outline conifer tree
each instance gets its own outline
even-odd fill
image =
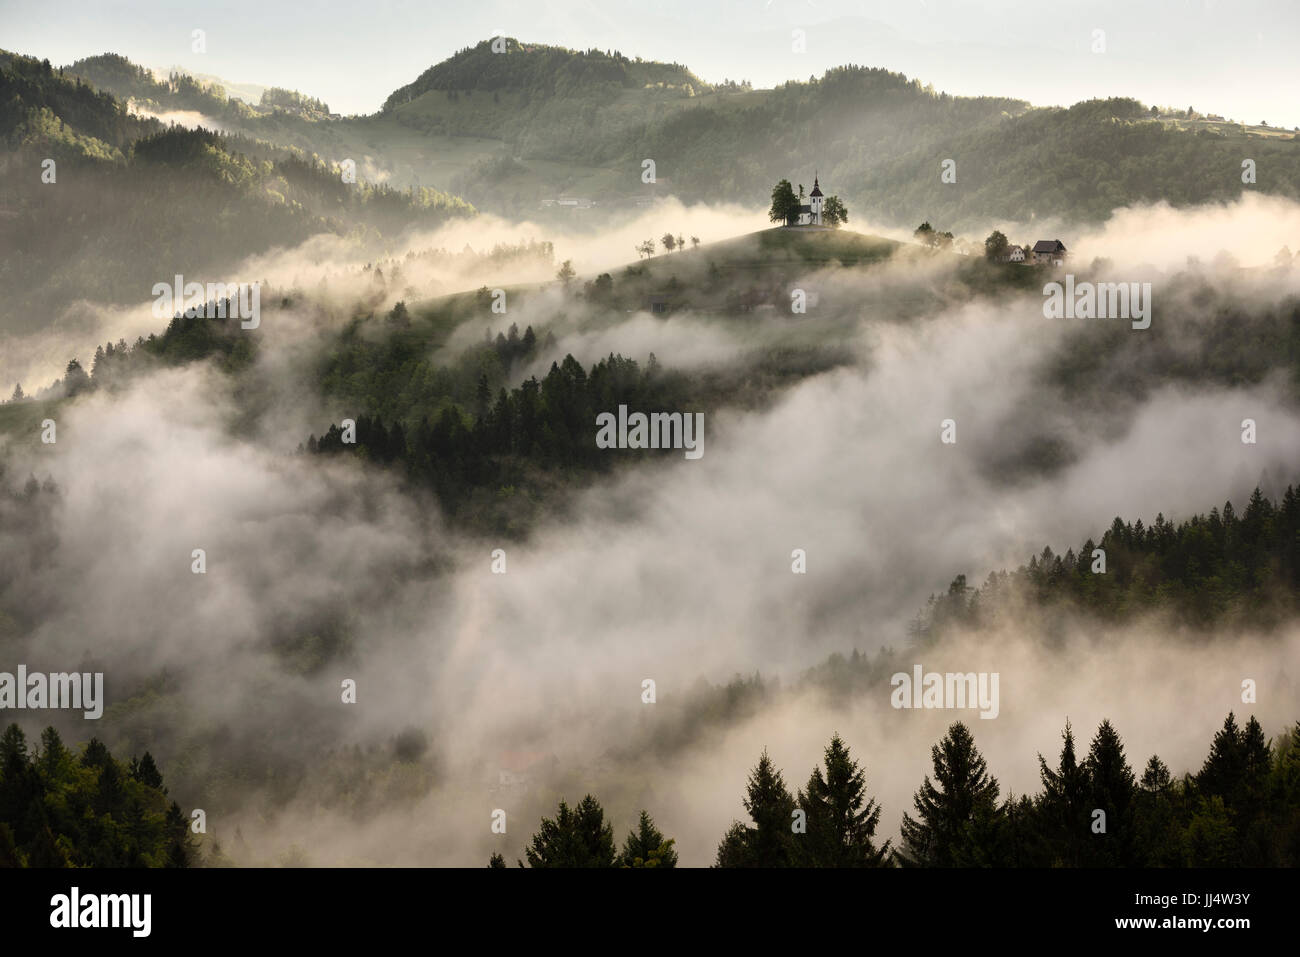
[[[86,747],[81,760],[82,765],[89,768],[102,768],[111,758],[107,747],[96,738],[92,738]]]
[[[1157,867],[1180,867],[1185,865],[1186,857],[1182,831],[1175,802],[1181,797],[1168,769],[1158,756],[1153,755],[1148,761],[1134,797],[1135,862],[1138,866]]]
[[[792,827],[795,801],[786,788],[781,772],[774,766],[765,748],[758,764],[751,773],[747,785],[747,795],[743,803],[753,822],[753,828],[735,821],[719,846],[716,867],[786,867],[794,865],[794,848]]]
[[[176,802],[172,802],[166,813],[165,826],[167,837],[167,855],[164,866],[173,868],[188,867],[195,864],[197,855],[190,834],[190,824]]]
[[[1126,760],[1122,742],[1109,720],[1103,720],[1092,742],[1086,763],[1091,792],[1092,809],[1104,810],[1106,829],[1104,834],[1089,833],[1087,863],[1096,866],[1130,866],[1134,863],[1133,806],[1136,788],[1134,775]]]
[[[974,854],[976,837],[974,825],[977,818],[983,818],[986,823],[992,818],[988,808],[996,807],[999,790],[998,780],[988,775],[985,760],[979,752],[969,731],[962,722],[955,722],[948,730],[944,738],[932,748],[934,780],[927,776],[913,799],[918,818],[914,819],[905,813],[902,824],[902,847],[898,862],[908,866],[929,866],[952,867]]]
[[[165,795],[168,791],[163,785],[163,779],[150,752],[146,751],[138,763],[133,762],[132,778],[147,786],[159,790]]]
[[[1257,719],[1252,714],[1242,732],[1244,772],[1235,806],[1230,808],[1240,837],[1242,863],[1247,866],[1276,866],[1278,853],[1270,815],[1270,786],[1272,778],[1273,752]]]
[[[795,801],[786,788],[782,774],[774,765],[765,750],[750,777],[747,796],[744,805],[755,825],[749,835],[750,867],[784,867],[792,865],[792,823]]]
[[[1234,807],[1238,802],[1246,772],[1246,756],[1244,736],[1236,722],[1234,714],[1230,711],[1222,728],[1213,738],[1210,753],[1196,779],[1197,788],[1203,795],[1221,797],[1226,807]]]
[[[716,853],[714,867],[721,868],[742,868],[748,866],[748,828],[742,823],[734,820],[720,843]]]
[[[796,836],[799,863],[806,866],[825,867],[871,867],[886,866],[890,852],[889,841],[878,847],[872,842],[882,812],[876,801],[866,796],[865,772],[850,756],[849,750],[837,733],[824,751],[825,777],[820,767],[814,768],[805,790],[798,792],[797,804],[807,815],[807,835]]]
[[[1087,766],[1077,763],[1071,725],[1067,719],[1063,737],[1063,745],[1057,770],[1052,771],[1039,753],[1040,773],[1044,791],[1039,800],[1039,810],[1045,839],[1053,861],[1057,866],[1077,867],[1086,864],[1086,843],[1091,834],[1090,829],[1091,784]]]
[[[12,762],[25,762],[27,758],[27,747],[25,734],[17,723],[10,723],[0,735],[0,770],[6,769]]]
[[[678,856],[674,848],[675,841],[664,837],[663,833],[655,826],[653,820],[646,810],[641,810],[639,819],[638,830],[629,832],[618,862],[620,867],[635,868],[676,868]]]
[[[56,729],[51,726],[42,731],[39,764],[40,771],[46,780],[50,782],[57,782],[62,780],[71,757],[63,743],[61,737]]]
[[[1272,769],[1273,759],[1272,750],[1257,719],[1252,714],[1242,734],[1242,741],[1244,764],[1244,779],[1246,806],[1241,810],[1249,816],[1255,816],[1263,810],[1268,778]]]
[[[587,794],[575,809],[570,809],[564,801],[560,802],[555,820],[543,818],[541,825],[525,852],[529,865],[534,868],[581,867],[615,867],[616,852],[612,826],[604,823],[603,809],[593,796]]]

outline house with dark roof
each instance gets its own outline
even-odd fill
[[[1043,264],[1062,265],[1067,257],[1067,251],[1065,245],[1058,239],[1051,240],[1040,240],[1036,242],[1032,250],[1033,262],[1037,264]]]

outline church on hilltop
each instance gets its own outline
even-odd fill
[[[810,225],[820,226],[825,225],[823,221],[823,210],[824,196],[820,188],[816,174],[813,188],[808,197],[808,203],[802,203],[803,195],[799,196],[801,203],[799,207],[798,217],[795,225],[805,226]]]
[[[821,189],[819,177],[815,174],[811,193],[806,195],[802,184],[798,185],[797,191],[788,179],[781,179],[772,190],[768,216],[771,222],[781,224],[783,228],[834,229],[846,224],[848,220],[848,211],[837,195],[825,195]]]

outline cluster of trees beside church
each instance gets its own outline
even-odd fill
[[[1300,490],[1289,484],[1279,504],[1272,503],[1257,486],[1240,516],[1230,502],[1177,523],[1167,521],[1161,512],[1149,526],[1116,518],[1098,541],[1090,539],[1060,556],[1049,547],[1013,571],[991,572],[982,588],[971,588],[962,574],[952,582],[946,594],[933,597],[912,627],[916,637],[932,640],[950,629],[993,626],[1022,616],[1027,608],[1080,611],[1105,621],[1119,621],[1154,611],[1179,625],[1200,629],[1222,624],[1273,627],[1300,611]]]
[[[150,752],[124,763],[113,757],[106,745],[93,738],[77,753],[65,746],[58,732],[51,726],[42,733],[38,747],[31,752],[20,726],[11,723],[0,735],[0,867],[60,868],[65,867],[188,867],[200,862],[191,834],[190,822],[175,801],[169,802],[161,774]]]
[[[750,820],[733,822],[716,848],[715,867],[1235,867],[1300,865],[1300,721],[1272,746],[1253,715],[1242,728],[1231,712],[1213,739],[1201,770],[1175,778],[1160,757],[1152,755],[1138,774],[1130,764],[1118,731],[1103,719],[1085,753],[1080,753],[1067,720],[1059,755],[1051,762],[1038,754],[1041,789],[1036,795],[1004,795],[966,725],[957,721],[931,750],[932,774],[925,777],[902,820],[900,845],[877,838],[883,807],[869,794],[866,771],[836,734],[804,786],[791,793],[782,774],[765,751],[750,774],[742,803]],[[575,810],[561,802],[555,819],[544,819],[526,852],[531,867],[675,867],[676,851],[645,811],[619,854],[599,801],[588,795]],[[506,867],[503,855],[493,853],[489,867]]]
[[[769,212],[769,221],[789,226],[798,224],[801,208],[805,203],[806,198],[803,184],[799,184],[797,193],[788,179],[781,179],[772,190]],[[838,196],[831,195],[824,198],[822,213],[823,225],[836,228],[848,222],[848,210]]]

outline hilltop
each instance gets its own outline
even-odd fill
[[[518,40],[503,37],[478,43],[429,68],[412,83],[395,90],[384,103],[383,112],[391,111],[430,91],[457,92],[483,91],[487,92],[518,91],[542,98],[555,96],[566,97],[620,89],[636,90],[653,89],[681,90],[687,94],[710,91],[710,86],[682,65],[628,58],[619,52],[593,49],[581,51],[546,45],[522,45]]]

